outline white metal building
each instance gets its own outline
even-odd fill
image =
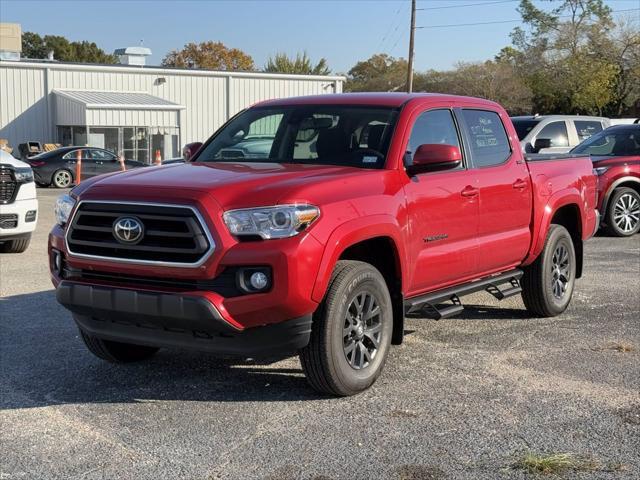
[[[19,144],[29,141],[96,146],[123,153],[126,158],[149,162],[157,149],[165,159],[179,156],[181,145],[196,141],[204,141],[231,116],[247,106],[265,99],[342,92],[343,77],[270,74],[247,72],[228,72],[119,65],[70,64],[53,61],[0,61],[0,138],[8,140],[15,153]]]

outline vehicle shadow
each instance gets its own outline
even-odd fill
[[[84,403],[126,403],[165,400],[229,402],[270,402],[310,400],[328,398],[315,393],[307,384],[297,359],[268,358],[258,360],[242,358],[218,357],[205,353],[164,349],[147,361],[130,364],[110,364],[95,357],[87,351],[68,312],[56,303],[53,290],[43,292],[0,298],[0,383],[3,394],[0,399],[0,409],[32,408],[53,405]]]

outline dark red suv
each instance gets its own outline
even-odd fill
[[[607,231],[616,236],[630,236],[640,231],[640,124],[620,125],[609,128],[591,137],[572,150],[572,153],[583,155],[587,154],[591,155],[595,172],[598,176],[598,189],[599,195],[598,208],[602,216],[602,225]]]

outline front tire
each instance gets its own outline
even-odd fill
[[[631,188],[624,187],[615,190],[610,200],[607,208],[606,217],[607,231],[614,236],[623,237],[630,236],[640,231],[640,194]]]
[[[325,298],[314,315],[310,344],[300,351],[300,360],[309,384],[317,391],[333,395],[344,396],[354,395],[370,387],[380,375],[387,357],[391,342],[393,318],[391,298],[385,281],[379,271],[369,264],[357,261],[339,261],[334,269]]]
[[[30,234],[28,237],[11,240],[5,242],[0,245],[0,252],[5,253],[22,253],[28,249],[30,243],[31,237]]]
[[[88,350],[100,359],[113,363],[129,363],[144,360],[154,355],[159,349],[156,347],[144,346],[105,340],[94,336],[80,329],[81,337]]]
[[[565,227],[558,225],[552,224],[549,229],[543,250],[537,259],[525,269],[522,279],[522,298],[528,311],[539,317],[552,317],[561,314],[569,305],[574,288],[576,271],[576,258],[575,251],[571,236]]]
[[[57,169],[52,176],[52,183],[55,187],[60,189],[64,188],[68,188],[72,185],[74,181],[73,174],[69,170],[65,169]]]

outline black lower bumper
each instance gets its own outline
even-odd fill
[[[222,354],[256,356],[289,353],[308,345],[311,329],[311,315],[274,324],[238,331],[223,319],[215,307],[205,298],[185,295],[137,291],[62,281],[56,291],[57,301],[71,311],[78,326],[86,332],[99,338],[133,344],[187,348]]]

